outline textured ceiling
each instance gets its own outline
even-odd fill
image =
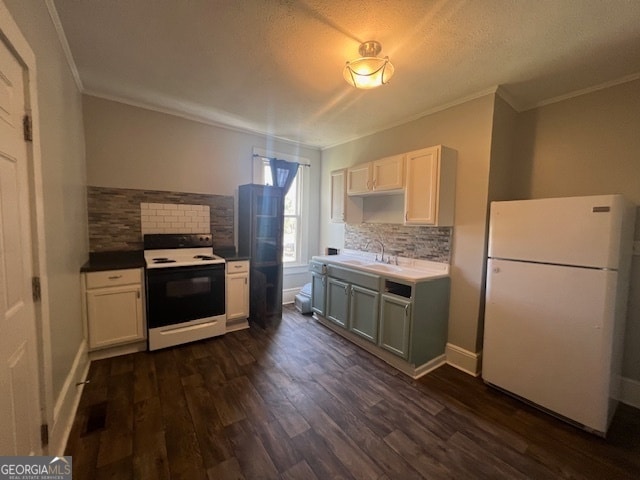
[[[271,135],[308,145],[326,147],[398,124],[443,106],[487,92],[499,85],[516,108],[527,109],[547,100],[640,73],[640,0],[467,0],[390,0],[360,1],[340,0],[53,0],[85,92],[166,111],[181,112],[191,117]],[[360,91],[348,86],[342,77],[344,62],[357,57],[360,42],[377,39],[397,70],[390,84],[374,90]]]

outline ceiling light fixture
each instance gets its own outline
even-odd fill
[[[359,51],[361,57],[350,62],[348,61],[343,71],[343,75],[346,81],[353,86],[360,89],[368,89],[375,88],[387,83],[394,73],[394,67],[387,56],[382,58],[377,56],[381,51],[381,44],[376,41],[368,41],[360,44]]]

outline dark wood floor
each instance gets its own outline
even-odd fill
[[[285,308],[282,325],[266,330],[255,328],[184,346],[151,353],[146,352],[93,362],[65,453],[73,456],[73,479],[237,479],[270,478],[295,479],[469,479],[473,478],[540,479],[575,478],[610,479],[640,478],[640,411],[621,405],[607,440],[580,431],[484,385],[481,381],[446,365],[415,382],[291,308]]]

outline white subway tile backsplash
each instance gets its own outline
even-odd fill
[[[141,230],[143,234],[152,233],[211,233],[210,220],[210,207],[206,205],[172,204],[146,203],[141,203]]]

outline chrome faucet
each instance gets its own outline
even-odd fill
[[[381,249],[381,256],[379,260],[378,259],[378,254],[376,254],[375,261],[384,262],[384,244],[379,240],[376,239],[371,241],[376,242],[380,245]],[[368,247],[371,242],[370,240],[366,245],[365,248],[369,248]]]

